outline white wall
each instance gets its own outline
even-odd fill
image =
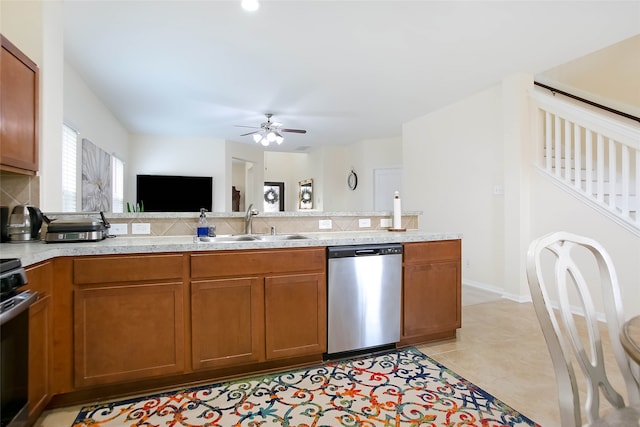
[[[374,203],[374,190],[373,186],[374,168],[402,167],[402,137],[363,140],[346,146],[327,146],[310,153],[310,173],[314,179],[314,184],[317,200],[317,209],[329,212],[360,211],[373,211]],[[347,181],[348,176],[352,169],[358,174],[358,187],[353,191],[348,188]]]
[[[73,67],[65,62],[64,67],[64,122],[75,130],[79,132],[78,164],[81,165],[81,139],[87,139],[104,151],[119,158],[124,161],[125,183],[124,201],[135,202],[135,193],[131,194],[130,182],[127,180],[129,171],[132,165],[129,155],[129,134],[127,130],[95,94]],[[79,166],[77,188],[81,189],[81,170]],[[78,195],[78,210],[80,210],[80,199],[81,195],[79,190]]]
[[[502,267],[503,253],[503,197],[493,194],[494,185],[502,185],[503,175],[501,97],[500,87],[493,87],[441,110],[406,123],[403,127],[403,209],[423,211],[419,224],[422,230],[437,232],[463,232],[463,274],[465,278],[492,288],[503,289]]]
[[[633,234],[590,207],[586,207],[583,203],[553,183],[541,173],[535,172],[532,175],[531,196],[531,215],[533,219],[531,229],[531,240],[548,233],[562,230],[591,237],[601,243],[611,256],[620,282],[624,310],[626,317],[640,314],[640,246],[640,237]],[[595,302],[598,311],[603,312],[601,301],[596,297]]]
[[[536,80],[551,86],[625,112],[636,116],[640,116],[640,60],[640,34],[600,50],[548,70],[536,76]]]
[[[212,176],[214,181],[213,196],[213,211],[224,211],[225,205],[225,191],[221,184],[225,182],[225,141],[217,139],[167,137],[148,135],[131,135],[129,148],[131,165],[127,170],[128,174],[125,179],[125,202],[133,202],[135,198],[136,175],[143,174],[177,175],[192,176]],[[230,203],[227,211],[231,211]]]
[[[340,187],[348,194],[346,211],[374,211],[374,169],[380,168],[403,167],[403,142],[401,137],[364,140],[348,146],[348,162],[345,169],[339,172]],[[352,167],[358,177],[358,185],[354,191],[348,190],[347,179]],[[389,194],[389,199],[393,198],[393,194]]]
[[[266,151],[264,154],[264,178],[265,182],[283,182],[285,191],[285,211],[298,211],[298,183],[303,180],[314,178],[314,200],[316,197],[315,190],[316,184],[319,184],[320,180],[309,173],[311,168],[310,161],[310,155],[307,153],[290,153],[272,152]],[[262,205],[258,208],[262,211]]]

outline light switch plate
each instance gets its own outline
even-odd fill
[[[132,223],[132,234],[150,234],[150,223]]]
[[[319,229],[331,229],[332,227],[332,220],[328,219],[329,220],[319,220]]]
[[[359,221],[359,227],[362,228],[370,228],[371,226],[371,222],[370,218],[360,218]]]
[[[380,221],[380,227],[383,228],[389,227],[389,229],[392,225],[392,221],[391,218],[381,218]]]
[[[124,235],[128,234],[128,224],[112,224],[114,223],[110,224],[109,233],[111,235]]]

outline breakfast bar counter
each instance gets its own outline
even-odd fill
[[[265,240],[202,242],[194,242],[194,236],[118,236],[95,242],[65,243],[45,243],[41,241],[25,243],[4,243],[0,245],[3,258],[19,258],[24,267],[57,257],[99,255],[113,255],[173,252],[186,252],[253,249],[286,248],[351,245],[358,244],[419,242],[462,239],[461,233],[434,233],[417,230],[409,230],[405,232],[372,231],[324,232],[300,233],[306,238],[286,240],[269,239]]]

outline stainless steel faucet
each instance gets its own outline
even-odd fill
[[[247,210],[245,218],[245,234],[252,234],[252,223],[253,217],[259,214],[259,211],[255,209],[252,209],[253,205],[254,204],[250,204]]]

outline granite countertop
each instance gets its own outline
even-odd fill
[[[395,243],[462,239],[462,233],[433,233],[416,230],[409,230],[405,232],[376,231],[332,232],[301,233],[308,239],[265,241],[256,240],[248,241],[222,242],[193,242],[194,236],[121,236],[110,238],[97,242],[59,243],[45,243],[41,241],[24,243],[6,243],[0,244],[0,250],[3,258],[20,258],[23,266],[27,266],[56,257],[72,256],[147,253],[174,252],[187,252],[221,250],[229,250],[331,246],[358,244]]]

